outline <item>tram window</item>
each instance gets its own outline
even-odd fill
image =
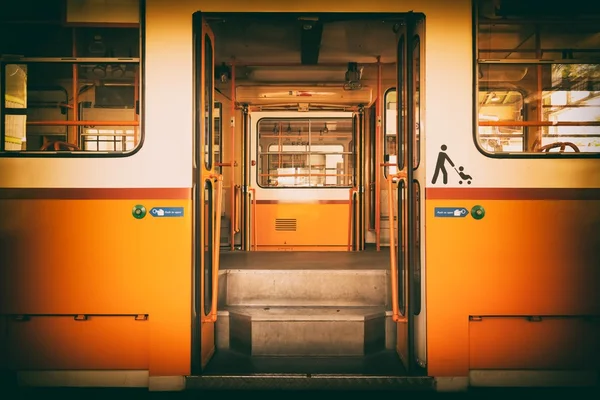
[[[276,119],[266,118],[258,121],[258,156],[257,181],[259,186],[272,188],[289,187],[349,187],[353,185],[354,177],[353,153],[352,144],[353,135],[351,118],[304,118]]]
[[[10,35],[0,39],[0,46],[19,56],[0,56],[0,69],[1,73],[0,98],[3,102],[0,113],[0,156],[26,155],[34,152],[38,155],[59,156],[73,152],[80,154],[100,154],[107,155],[129,153],[136,149],[142,140],[139,124],[140,108],[140,62],[139,57],[140,37],[138,28],[92,27],[68,27],[56,28],[64,40],[46,49],[31,41],[28,37],[44,37],[37,34],[47,29],[27,24],[31,32],[21,38]],[[69,48],[69,55],[63,51],[65,42]]]
[[[502,19],[495,18],[495,14],[503,12],[500,8],[494,12],[486,6],[489,1],[479,0],[476,65],[479,81],[478,104],[478,127],[475,131],[477,145],[487,154],[514,154],[545,155],[559,152],[573,155],[600,154],[600,17],[581,16],[575,24],[569,17],[553,19],[551,23],[542,16],[522,22],[517,14],[505,13]],[[545,16],[558,12],[538,2]]]
[[[385,164],[389,164],[384,168],[384,173],[387,178],[388,173],[392,174],[396,174],[397,170],[397,99],[397,93],[395,88],[392,88],[386,91],[384,98],[385,103],[384,116],[384,160]]]

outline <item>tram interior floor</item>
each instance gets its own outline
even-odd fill
[[[270,269],[277,270],[311,269],[328,270],[358,270],[362,269],[379,270],[390,270],[390,253],[389,248],[383,247],[378,251],[373,247],[368,246],[364,251],[357,252],[335,251],[254,251],[249,252],[221,250],[220,257],[220,269],[259,269],[266,270]]]

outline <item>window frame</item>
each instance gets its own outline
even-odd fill
[[[133,156],[142,149],[145,139],[144,119],[145,101],[145,86],[144,82],[146,50],[145,43],[145,2],[140,0],[138,33],[139,37],[139,57],[30,57],[0,56],[0,121],[0,158],[121,158]],[[13,151],[5,149],[6,126],[5,117],[12,114],[6,112],[5,89],[6,65],[13,64],[39,64],[42,63],[55,63],[78,64],[94,63],[101,64],[132,64],[137,66],[138,70],[137,84],[138,96],[137,100],[134,104],[133,112],[137,115],[139,138],[136,147],[129,151],[117,151],[113,152],[103,151],[88,151],[84,150],[70,151],[57,151],[27,150]],[[74,28],[66,26],[65,30]],[[119,29],[118,25],[113,29]]]
[[[591,159],[600,158],[600,150],[594,153],[588,152],[531,152],[489,152],[482,148],[479,143],[479,94],[482,87],[485,88],[485,85],[480,85],[479,78],[479,65],[508,64],[516,65],[523,64],[530,65],[565,64],[600,64],[600,57],[596,58],[582,59],[550,59],[528,58],[494,59],[479,59],[479,4],[482,0],[472,1],[472,35],[473,39],[472,44],[472,85],[473,89],[472,98],[472,124],[473,122],[472,139],[477,150],[483,155],[490,158],[507,159],[505,158],[518,159]],[[546,21],[544,17],[540,17],[538,22],[543,23]],[[518,91],[522,91],[522,88],[515,87],[511,90]],[[522,135],[524,142],[526,138],[525,128]]]
[[[259,126],[262,120],[271,121],[304,120],[318,121],[347,120],[353,121],[353,117],[302,117],[271,117],[262,117],[256,121],[255,127],[256,129],[256,133],[254,137],[256,141],[255,153],[256,161],[256,169],[254,177],[256,185],[262,189],[283,189],[292,190],[301,189],[305,190],[310,189],[321,189],[338,189],[347,190],[353,187],[353,183],[348,185],[340,186],[274,186],[262,185],[260,181],[261,165],[260,157],[261,153],[261,146],[259,142]],[[357,133],[354,127],[354,123],[351,123],[352,134],[348,143],[349,148],[354,149],[353,143],[355,142]],[[351,156],[355,153],[354,150],[340,153],[342,155],[348,154],[348,158],[347,162],[355,163]],[[352,172],[351,182],[356,182],[356,165],[353,165]],[[309,156],[312,152],[306,152]],[[308,147],[313,145],[309,142]],[[269,151],[267,147],[267,154]]]

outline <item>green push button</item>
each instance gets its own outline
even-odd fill
[[[471,214],[473,218],[478,220],[483,218],[485,215],[485,211],[483,207],[479,205],[475,205],[471,210]]]
[[[132,213],[133,217],[137,219],[140,219],[144,218],[146,214],[146,210],[144,206],[140,205],[135,205],[133,208]]]

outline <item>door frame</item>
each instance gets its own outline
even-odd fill
[[[194,125],[193,130],[192,217],[193,221],[192,240],[192,335],[191,368],[192,374],[200,374],[215,352],[215,324],[217,317],[218,279],[220,244],[220,231],[223,177],[217,173],[215,160],[214,67],[214,34],[205,20],[202,12],[198,11],[192,15],[193,31],[193,107]]]
[[[417,357],[415,325],[415,316],[421,312],[421,261],[420,248],[422,228],[420,225],[423,219],[418,217],[422,200],[415,197],[423,195],[418,177],[422,174],[414,174],[420,165],[422,134],[420,127],[420,108],[415,95],[418,90],[420,102],[422,92],[421,85],[423,64],[423,30],[417,27],[424,24],[424,15],[410,12],[405,15],[405,22],[398,31],[396,88],[397,96],[397,153],[396,198],[398,217],[395,222],[390,213],[390,230],[396,229],[398,233],[397,249],[392,249],[392,256],[397,267],[396,272],[391,274],[397,295],[392,300],[394,309],[398,310],[393,319],[397,325],[397,338],[396,349],[406,369],[408,376],[422,373]],[[415,43],[419,44],[418,60],[415,56]],[[415,121],[418,112],[419,121]]]

